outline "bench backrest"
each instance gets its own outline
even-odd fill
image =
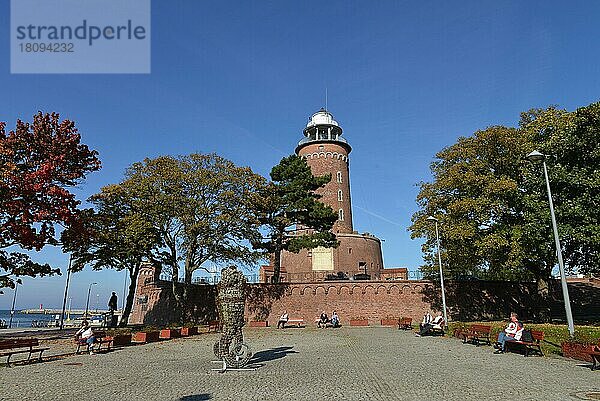
[[[31,347],[35,347],[39,345],[38,339],[10,339],[8,340],[0,340],[0,350],[18,348]]]
[[[485,325],[475,324],[471,326],[471,330],[475,331],[479,333],[489,334],[491,331],[491,326]]]
[[[404,318],[400,319],[400,324],[411,324],[412,322],[412,318]]]
[[[532,336],[535,342],[539,342],[544,340],[544,332],[542,331],[531,330]]]

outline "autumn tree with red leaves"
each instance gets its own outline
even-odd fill
[[[82,227],[78,201],[68,188],[77,185],[89,173],[100,169],[101,165],[96,152],[82,143],[74,122],[67,120],[60,121],[58,113],[46,114],[39,112],[33,119],[31,124],[17,119],[15,130],[5,133],[5,122],[0,122],[0,287],[14,287],[14,276],[42,276],[60,273],[59,269],[35,262],[23,250],[39,251],[46,245],[56,245],[60,243],[58,236],[64,230],[70,230],[72,234]]]

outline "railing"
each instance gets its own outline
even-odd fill
[[[424,277],[422,271],[408,271],[405,273],[394,273],[393,275],[383,269],[378,273],[371,273],[367,270],[367,279],[364,270],[358,270],[346,272],[340,272],[318,271],[298,273],[290,273],[282,272],[280,278],[280,282],[303,282],[326,281],[343,281],[348,280],[353,281],[376,280],[386,281],[399,280],[422,280]],[[221,278],[219,273],[213,276],[209,276],[193,277],[192,284],[200,284],[215,285],[219,283]],[[259,283],[261,278],[259,274],[245,274],[248,283]],[[172,281],[171,276],[163,272],[160,276],[160,280],[167,281]],[[270,282],[270,277],[273,274],[267,274],[267,282]]]
[[[204,284],[215,285],[219,283],[221,278],[220,274],[217,274],[213,276],[195,277],[191,280],[193,284]],[[244,274],[245,277],[248,283],[259,283],[260,279],[258,274],[249,274],[251,275]],[[172,277],[169,274],[163,273],[160,276],[160,280],[167,281],[172,281]],[[181,279],[178,281],[183,282],[183,280]]]

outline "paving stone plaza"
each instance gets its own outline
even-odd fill
[[[210,361],[214,359],[212,347],[218,336],[213,333],[159,343],[128,347],[104,354],[71,356],[40,363],[0,369],[3,400],[267,400],[434,400],[489,400],[508,399],[531,400],[565,400],[590,399],[584,396],[600,391],[600,372],[590,370],[584,363],[559,357],[526,357],[516,354],[493,355],[491,347],[466,345],[453,338],[430,337],[416,338],[413,333],[385,327],[318,329],[310,327],[284,329],[245,329],[246,340],[252,347],[255,355],[250,365],[258,368],[253,371],[230,371],[221,373],[210,370],[220,366]]]

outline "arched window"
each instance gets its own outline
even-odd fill
[[[344,214],[343,209],[339,209],[339,220],[342,221],[344,220]]]
[[[341,171],[338,171],[337,174],[337,181],[338,183],[342,183],[342,175]]]
[[[338,191],[338,201],[343,201],[343,193],[341,189],[339,190]]]

